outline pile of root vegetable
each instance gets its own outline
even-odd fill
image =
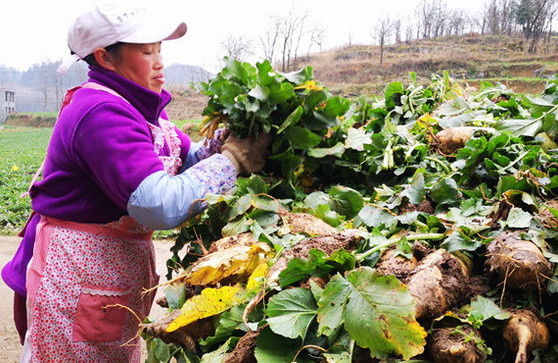
[[[224,125],[239,136],[256,135],[263,130],[273,135],[272,153],[262,173],[238,180],[236,189],[226,195],[207,195],[205,211],[180,229],[166,281],[160,287],[166,296],[158,302],[169,310],[162,321],[147,321],[140,326],[149,351],[148,362],[168,361],[174,357],[180,362],[375,362],[382,361],[485,362],[558,362],[558,233],[558,146],[554,141],[558,134],[558,78],[549,79],[543,93],[536,95],[518,94],[503,85],[483,82],[478,89],[462,88],[445,74],[432,76],[429,84],[419,84],[412,73],[408,86],[396,81],[386,87],[383,98],[349,99],[333,95],[313,77],[311,67],[287,75],[274,71],[268,62],[252,65],[229,60],[222,72],[199,88],[209,99],[203,131],[206,137]]]

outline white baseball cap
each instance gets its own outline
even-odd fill
[[[59,70],[63,74],[76,60],[84,58],[91,54],[98,48],[103,48],[119,42],[129,43],[146,44],[175,39],[182,37],[187,32],[187,27],[184,21],[173,21],[168,18],[173,14],[161,16],[157,13],[149,12],[146,8],[135,6],[123,6],[122,3],[115,2],[98,5],[91,10],[77,17],[69,27],[67,45],[74,54],[72,58],[62,63]]]

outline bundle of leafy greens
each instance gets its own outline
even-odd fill
[[[550,339],[541,339],[535,344],[522,343],[526,353],[543,361],[556,359],[556,322],[558,226],[558,151],[554,142],[558,112],[558,78],[549,79],[541,95],[519,95],[501,84],[481,83],[479,90],[465,90],[445,74],[432,76],[429,84],[419,85],[413,73],[408,87],[397,81],[387,85],[383,99],[361,97],[355,101],[334,95],[312,78],[311,67],[287,75],[274,71],[268,62],[252,65],[231,60],[215,78],[199,87],[210,98],[206,110],[206,134],[223,123],[240,137],[264,131],[273,134],[272,158],[261,174],[239,179],[234,194],[207,196],[207,210],[184,226],[172,250],[166,292],[169,316],[161,321],[144,324],[150,362],[169,361],[172,357],[185,362],[350,362],[361,359],[427,360],[444,351],[462,353],[479,360],[515,360],[513,339],[508,347],[502,342],[515,335],[506,331],[518,309],[529,309],[539,324],[550,328]],[[438,339],[443,333],[456,339],[448,349]],[[523,263],[522,253],[538,257]],[[443,358],[458,361],[462,355]]]

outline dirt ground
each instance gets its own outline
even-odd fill
[[[21,347],[18,334],[13,323],[13,292],[0,278],[0,313],[2,317],[0,319],[0,348],[0,362],[5,363],[15,363],[19,362],[22,347]],[[0,236],[0,266],[2,267],[11,259],[18,247],[21,238],[8,236]],[[165,280],[166,269],[165,265],[166,261],[172,254],[169,250],[172,245],[171,241],[155,241],[155,245],[157,261],[157,271],[161,277],[162,282]],[[154,304],[149,318],[157,320],[165,314],[165,310]],[[161,296],[163,292],[159,289],[157,296]]]

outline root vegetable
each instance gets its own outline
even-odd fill
[[[286,226],[289,230],[289,233],[294,234],[303,233],[309,236],[316,236],[333,233],[337,230],[319,218],[307,213],[291,213],[281,208],[278,213],[283,219]]]
[[[210,247],[208,251],[210,253],[227,250],[231,248],[243,246],[250,246],[258,242],[254,237],[252,233],[241,233],[231,236],[225,237],[213,242]]]
[[[457,329],[454,327],[448,327],[434,330],[430,337],[430,350],[434,363],[479,363],[485,361],[485,354],[478,348],[478,343],[481,339],[481,333],[469,325],[462,325]]]
[[[345,231],[326,234],[311,238],[306,239],[296,244],[291,248],[284,251],[283,253],[270,269],[267,276],[267,281],[276,281],[281,271],[283,271],[287,266],[289,260],[296,258],[306,258],[310,250],[315,248],[324,252],[329,256],[334,252],[342,248],[349,250],[355,249],[360,241],[362,240],[361,232],[357,230],[345,230]]]
[[[520,310],[514,309],[507,310],[512,314],[504,327],[503,334],[505,340],[510,350],[516,353],[515,363],[526,363],[528,360],[528,354],[536,349],[545,349],[549,346],[550,336],[548,327],[536,314],[529,310],[523,309]]]
[[[258,338],[263,327],[261,327],[257,330],[253,331],[249,330],[245,335],[240,338],[232,352],[228,353],[222,363],[255,363],[256,359],[254,356],[254,350],[256,346]]]
[[[203,338],[207,337],[214,333],[213,324],[211,318],[202,319],[195,322],[170,333],[166,331],[170,323],[174,321],[181,314],[181,310],[179,309],[174,311],[159,321],[147,324],[140,324],[140,329],[146,334],[160,339],[167,344],[177,344],[185,347],[189,350],[196,350],[196,342]]]
[[[550,276],[551,272],[551,264],[543,255],[540,249],[533,242],[521,239],[518,232],[504,231],[487,246],[487,255],[486,266],[490,275],[496,277],[507,286],[518,289],[526,289],[531,290],[536,288],[540,289],[541,283],[546,276]]]
[[[412,272],[407,279],[407,285],[409,293],[414,297],[415,301],[416,319],[427,319],[437,317],[463,302],[469,297],[470,287],[469,288],[470,273],[468,268],[460,259],[448,252],[442,249],[438,249],[426,256]]]
[[[455,127],[451,128],[447,128],[442,130],[436,134],[433,142],[440,152],[446,155],[449,155],[460,149],[464,147],[466,142],[469,140],[477,128],[473,127]]]
[[[395,248],[390,248],[384,252],[380,259],[376,265],[377,272],[383,275],[393,275],[399,279],[405,279],[418,265],[417,259],[412,255],[410,259],[398,254]]]

